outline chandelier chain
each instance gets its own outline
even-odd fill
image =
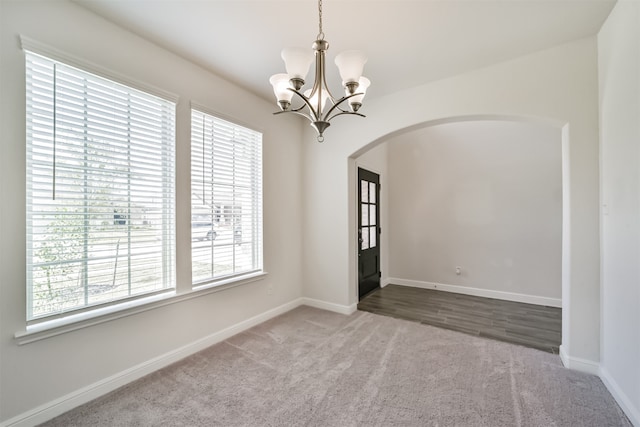
[[[324,35],[322,27],[322,0],[318,0],[318,4],[319,24],[319,32],[317,38],[319,40],[324,40]]]

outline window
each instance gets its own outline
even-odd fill
[[[360,231],[361,250],[364,250],[377,247],[377,242],[378,229],[377,220],[377,204],[376,200],[377,186],[375,182],[371,182],[361,178],[360,183],[361,187],[360,192],[361,196],[360,206],[361,210]]]
[[[52,318],[61,314],[152,295],[175,289],[174,173],[175,103],[97,76],[54,60],[26,51],[27,178],[27,320]]]
[[[192,280],[196,285],[262,270],[262,196],[261,151],[262,137],[260,133],[196,110],[192,110],[191,127],[191,233],[192,255]]]

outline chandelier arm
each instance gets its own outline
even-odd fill
[[[309,100],[317,93],[327,92],[326,93],[333,104],[335,103],[337,98],[332,94],[326,81],[325,67],[326,61],[326,53],[325,53],[329,46],[328,42],[321,39],[315,41],[313,46],[315,51],[315,79],[310,93],[309,94]],[[320,96],[318,96],[319,100]]]
[[[286,111],[279,111],[272,113],[275,115],[286,113],[290,113],[299,115],[304,117],[308,120],[313,123],[314,122],[313,118],[309,115],[299,111],[301,110],[288,110]]]
[[[350,95],[341,98],[334,103],[334,104],[327,112],[323,117],[324,120],[328,120],[327,119],[333,110],[337,108],[339,110],[343,113],[352,113],[350,112],[342,109],[338,106],[348,99],[358,95],[362,95],[362,93],[355,93]]]
[[[309,109],[313,116],[313,120],[310,121],[317,121],[319,117],[320,113],[315,110],[312,105],[309,99],[303,94],[295,89],[291,88],[287,89],[293,92],[301,98]],[[290,111],[293,112],[299,112],[303,107],[304,109],[304,105],[298,109]]]
[[[353,112],[347,109],[344,109],[337,104],[333,104],[337,106],[335,108],[340,111],[345,113],[349,113]]]
[[[301,111],[305,108],[308,108],[308,104],[303,103],[300,107],[296,108],[291,108],[290,110],[280,111],[281,112],[297,112]]]
[[[329,122],[334,118],[341,115],[354,115],[362,117],[366,117],[366,115],[360,113],[348,111],[345,111],[341,110],[341,112],[335,114],[331,117],[326,119],[325,121]]]
[[[303,109],[308,107],[306,103],[305,105],[304,103],[298,108],[292,109],[287,112],[299,112],[303,110]]]
[[[331,101],[335,103],[336,98],[332,94],[326,81],[325,66],[326,59],[325,50],[319,52],[320,54],[320,60],[317,61],[316,79],[316,83],[319,83],[320,88],[324,87],[324,89],[327,93]]]

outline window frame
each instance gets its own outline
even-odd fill
[[[191,287],[196,291],[214,288],[224,288],[240,284],[260,278],[267,274],[264,267],[264,186],[263,157],[264,133],[260,130],[239,120],[213,110],[202,104],[191,101],[189,113],[190,133],[189,137],[190,181],[190,200],[189,223],[191,228],[193,209],[193,166],[192,162],[193,150],[193,132],[192,125],[194,112],[208,116],[215,120],[220,120],[226,122],[235,127],[239,127],[259,135],[259,139],[257,148],[258,154],[257,163],[259,183],[257,189],[257,195],[255,201],[258,205],[258,211],[253,213],[258,215],[257,224],[253,225],[258,235],[258,240],[252,250],[256,252],[258,266],[252,270],[198,280],[193,280],[193,242],[190,238],[190,270],[192,274]]]
[[[38,315],[32,315],[33,305],[31,295],[33,291],[32,271],[30,267],[33,256],[27,234],[31,233],[28,219],[25,234],[27,246],[25,255],[27,279],[25,283],[26,301],[26,331],[19,332],[15,336],[24,335],[31,330],[38,330],[51,328],[57,325],[72,323],[80,319],[90,318],[117,311],[175,295],[177,290],[176,237],[176,199],[177,195],[176,180],[177,159],[176,154],[178,96],[151,86],[142,84],[96,65],[61,52],[56,49],[21,35],[20,40],[24,53],[25,97],[25,126],[30,124],[27,112],[30,107],[29,100],[29,89],[26,85],[28,78],[27,58],[30,54],[55,64],[77,70],[80,75],[85,75],[102,80],[106,83],[119,85],[132,93],[139,93],[150,98],[156,98],[161,102],[169,103],[167,111],[170,115],[169,145],[164,147],[168,148],[172,163],[167,169],[162,168],[162,186],[168,185],[171,189],[172,199],[168,203],[173,212],[166,225],[162,225],[162,228],[168,227],[169,233],[167,241],[163,239],[162,260],[163,268],[169,268],[169,272],[162,281],[166,286],[154,290],[131,294],[111,300],[87,304],[69,309]],[[30,188],[30,170],[25,168],[25,189]],[[33,150],[30,140],[29,132],[25,133],[26,150]],[[26,201],[31,200],[29,194],[25,194]],[[130,141],[126,146],[132,146]],[[89,231],[95,229],[90,226]]]
[[[264,266],[264,236],[262,232],[262,267],[261,271],[221,280],[213,284],[194,287],[190,279],[190,250],[188,258],[178,256],[182,239],[187,237],[178,235],[178,230],[190,228],[190,214],[186,219],[179,209],[175,209],[175,234],[176,257],[174,266],[176,273],[176,286],[168,292],[128,301],[117,302],[111,305],[95,307],[91,309],[51,319],[40,319],[36,322],[27,322],[25,305],[25,322],[21,328],[14,333],[14,340],[18,346],[25,345],[60,335],[109,322],[122,318],[197,298],[263,280],[269,275]],[[184,156],[187,152],[181,151],[180,140],[185,125],[190,125],[190,109],[188,117],[180,106],[180,97],[173,93],[114,71],[20,34],[19,36],[21,48],[114,81],[165,99],[175,103],[175,175],[174,188],[176,205],[187,198],[183,190],[190,190],[190,181],[185,189],[185,182],[180,180],[180,176],[187,176],[190,180],[189,165],[184,163]],[[239,120],[212,111],[207,107],[191,102],[192,107],[207,113],[259,132],[264,136],[264,132],[254,126],[248,125]],[[263,198],[264,180],[262,180],[261,194]],[[262,215],[264,212],[264,205],[261,199]],[[265,221],[263,216],[261,224]]]

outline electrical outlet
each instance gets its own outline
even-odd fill
[[[457,275],[461,275],[461,272],[462,270],[460,266],[456,266],[455,269],[456,276]]]
[[[268,285],[267,292],[268,295],[272,295],[273,293],[273,287],[272,285]]]

